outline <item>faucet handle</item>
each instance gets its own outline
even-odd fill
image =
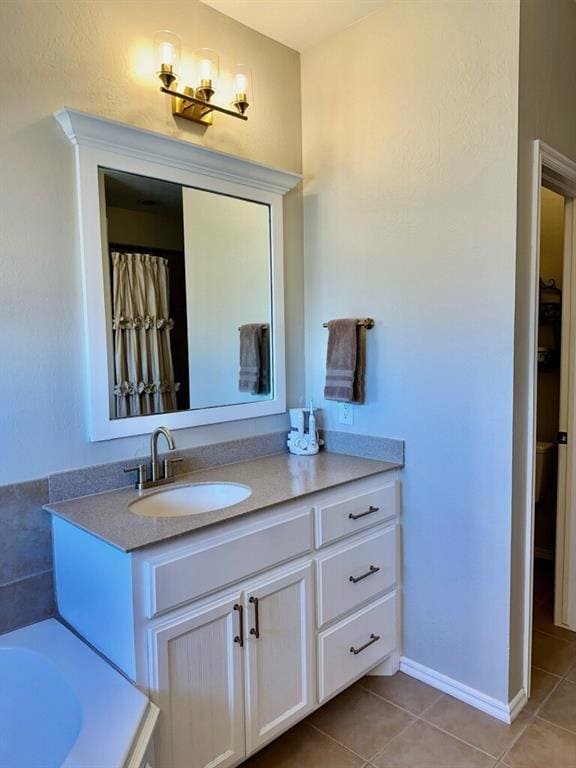
[[[147,469],[145,464],[140,464],[133,467],[128,467],[123,469],[124,473],[134,472],[138,472],[138,478],[136,483],[136,487],[142,487],[147,481]]]
[[[167,458],[163,460],[164,475],[164,479],[169,479],[173,477],[173,473],[172,469],[174,464],[183,462],[183,458]]]

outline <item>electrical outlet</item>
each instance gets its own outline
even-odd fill
[[[354,412],[353,405],[349,403],[339,403],[338,408],[338,419],[340,424],[347,425],[353,425],[354,421]]]

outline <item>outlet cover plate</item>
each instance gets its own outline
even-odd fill
[[[340,424],[347,425],[349,426],[354,424],[354,409],[352,403],[338,403],[338,419]]]

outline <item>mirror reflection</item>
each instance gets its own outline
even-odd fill
[[[108,372],[110,399],[110,417],[114,419],[183,410],[219,407],[273,398],[271,331],[270,207],[261,203],[119,171],[100,168],[101,214],[105,246],[104,261],[108,334]]]

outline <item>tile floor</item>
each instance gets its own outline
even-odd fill
[[[534,611],[533,691],[528,706],[510,727],[401,673],[389,678],[366,677],[327,704],[245,763],[245,768],[495,768],[576,768],[576,634],[555,627],[552,622],[553,573],[549,564],[539,562],[536,571]]]

